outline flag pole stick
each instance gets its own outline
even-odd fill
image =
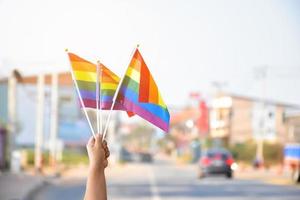
[[[113,109],[118,95],[121,87],[121,85],[126,75],[127,67],[125,71],[125,72],[119,83],[117,88],[114,94],[113,99],[113,100],[109,113],[105,126],[103,134],[102,140],[104,140],[107,132],[108,127],[110,122],[112,111]],[[133,54],[135,51],[139,46],[138,44],[135,49],[134,48],[131,54],[129,64],[130,64]]]
[[[76,81],[75,78],[71,65],[71,62],[70,64],[71,70],[71,74],[73,82],[74,82],[77,93],[78,94],[81,105],[83,108],[84,113],[86,118],[88,122],[88,124],[90,128],[94,138],[96,137],[96,136],[91,123],[89,117],[87,113],[86,108],[83,102],[78,86]],[[68,53],[68,51],[66,48],[66,52]]]
[[[98,68],[100,72],[96,74],[100,74],[100,84],[99,84],[100,86],[98,92],[99,90],[99,97],[100,97],[97,102],[99,101],[99,107],[97,111],[98,115],[100,115],[99,118],[100,122],[99,123],[100,130],[98,132],[102,134],[103,125],[102,114],[102,104],[101,100],[102,94],[101,88],[102,84],[102,74],[103,68],[102,70],[101,62],[99,61],[97,62]],[[97,76],[98,78],[98,75]]]
[[[100,119],[99,114],[100,114],[99,111],[99,62],[97,62],[96,67],[96,113],[97,129],[97,133],[100,133],[100,128],[99,117]]]

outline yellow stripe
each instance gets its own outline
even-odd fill
[[[116,84],[106,83],[104,83],[101,85],[101,89],[104,90],[116,90],[116,89],[118,85]]]
[[[137,82],[138,83],[140,83],[140,73],[136,70],[130,67],[127,69],[126,75]]]
[[[70,62],[72,63],[72,67],[74,71],[81,71],[96,72],[96,65],[95,65],[91,63],[86,62],[72,61],[74,62]]]
[[[96,74],[97,73],[92,72],[78,71],[74,71],[74,73],[76,80],[87,81],[91,82],[95,82],[97,81]]]
[[[166,108],[166,106],[163,100],[161,95],[160,94],[159,92],[158,97],[158,103],[161,107]]]

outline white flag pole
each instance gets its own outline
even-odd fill
[[[75,77],[71,66],[71,62],[70,64],[71,72],[72,79],[75,85],[76,90],[79,97],[80,102],[84,112],[85,116],[87,120],[92,133],[95,139],[96,136],[91,123],[89,117],[87,113],[86,108],[84,104],[79,90],[78,85],[75,79]],[[68,51],[66,48],[66,52],[68,53]]]
[[[100,119],[99,114],[100,114],[99,111],[99,71],[100,71],[99,69],[100,65],[99,67],[99,62],[97,62],[96,67],[96,113],[97,129],[97,133],[100,133],[100,128],[99,117]]]
[[[97,63],[98,68],[97,66],[97,68],[99,71],[99,73],[97,71],[97,77],[98,77],[98,73],[100,75],[100,79],[98,78],[98,81],[100,82],[100,86],[98,90],[99,93],[98,98],[98,105],[97,114],[100,116],[98,117],[100,121],[99,122],[99,128],[98,133],[101,133],[102,135],[102,128],[103,130],[102,125],[103,124],[102,121],[103,121],[102,118],[102,104],[101,100],[102,96],[101,88],[102,84],[102,73],[103,69],[102,68],[101,63],[99,60]]]
[[[120,81],[116,90],[113,97],[113,101],[111,106],[107,120],[107,122],[106,122],[103,134],[102,140],[104,140],[107,132],[111,117],[112,111],[116,102],[117,97],[119,93],[121,86],[122,83],[126,75],[126,72],[128,67],[127,67],[123,76]],[[133,49],[133,50],[130,56],[130,60],[128,65],[129,65],[132,59],[133,54],[135,51],[139,46],[138,44],[137,47]]]

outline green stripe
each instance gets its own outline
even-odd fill
[[[115,90],[101,90],[101,95],[106,96],[114,96]]]
[[[125,86],[129,88],[138,94],[139,90],[139,84],[134,80],[127,76],[126,75],[122,83],[122,87]]]
[[[96,90],[96,86],[95,82],[82,81],[78,80],[77,79],[77,84],[80,90],[81,90],[95,91]]]

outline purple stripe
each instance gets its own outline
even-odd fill
[[[96,91],[81,90],[80,89],[80,94],[83,99],[88,99],[95,100],[96,98]]]
[[[83,104],[84,102],[85,107],[92,108],[96,109],[96,101],[94,100],[87,99],[83,99]],[[113,102],[102,102],[101,106],[103,110],[110,110],[112,103]],[[123,105],[120,105],[122,104],[116,102],[114,108],[114,110],[122,110],[126,111],[126,110]]]
[[[140,107],[136,104],[132,102],[126,98],[123,99],[123,104],[125,107],[127,111],[129,111],[133,112],[143,118],[155,125],[157,126],[166,132],[168,132],[169,127],[167,123],[163,121],[163,120],[152,113],[146,110],[141,107]]]

